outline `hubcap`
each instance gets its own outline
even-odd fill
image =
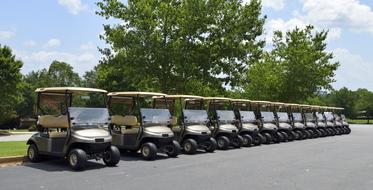
[[[70,164],[73,166],[74,166],[78,163],[77,162],[78,159],[76,154],[71,154],[69,160]]]
[[[148,146],[144,146],[142,150],[143,157],[144,156],[146,157],[149,156],[150,152],[150,148]]]
[[[244,137],[243,140],[243,142],[245,145],[248,144],[248,139]]]
[[[186,151],[190,151],[192,146],[190,143],[186,143],[184,144],[184,148]]]
[[[106,152],[105,155],[105,160],[107,161],[111,161],[111,156],[110,152]]]
[[[33,159],[35,154],[34,149],[32,148],[30,148],[28,153],[29,157],[29,158]]]
[[[218,142],[219,147],[225,146],[223,145],[225,144],[223,139],[219,139]]]

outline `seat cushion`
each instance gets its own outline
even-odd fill
[[[57,116],[49,115],[42,115],[44,116],[39,116],[38,120],[38,124],[45,128],[68,128],[68,119],[66,115]]]
[[[62,132],[52,131],[54,132],[49,132],[49,137],[52,138],[62,138],[67,136],[67,132]]]
[[[112,123],[116,125],[125,126],[134,126],[138,125],[137,117],[135,116],[130,115],[124,116],[118,115],[115,115],[111,116]]]
[[[132,127],[127,129],[123,127],[121,130],[121,133],[124,134],[138,134],[139,130],[139,126],[132,126]]]

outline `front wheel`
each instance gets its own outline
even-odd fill
[[[262,136],[264,136],[266,140],[265,139],[265,144],[270,144],[272,141],[273,140],[272,135],[267,132],[262,134],[264,135]]]
[[[32,162],[36,162],[40,161],[40,156],[38,152],[37,146],[34,144],[30,144],[27,151],[27,155],[28,159]]]
[[[206,143],[205,141],[205,148],[206,152],[213,152],[215,151],[217,147],[217,143],[215,139],[214,138],[210,138]]]
[[[183,151],[188,154],[195,154],[197,150],[198,146],[197,142],[193,139],[188,139],[184,140],[183,144],[182,148],[183,146]]]
[[[167,150],[166,154],[170,157],[174,157],[173,158],[178,156],[180,154],[181,148],[180,144],[176,141],[174,140],[167,149]]]
[[[105,152],[103,158],[103,160],[106,166],[112,167],[117,165],[119,163],[120,157],[120,152],[118,148],[114,146],[110,146]]]
[[[243,142],[243,144],[242,145],[246,147],[248,147],[252,146],[253,140],[251,136],[247,134],[246,134],[242,136],[243,140],[242,138]]]
[[[223,150],[227,150],[229,147],[230,141],[228,137],[224,136],[219,136],[217,139],[217,145],[219,149]]]
[[[290,140],[289,139],[289,138],[288,134],[284,131],[281,132],[281,133],[284,139],[283,142]]]
[[[244,141],[242,136],[240,135],[236,135],[238,136],[232,139],[232,143],[233,147],[238,148],[239,148],[243,145],[243,141]]]
[[[68,159],[69,165],[70,165],[72,169],[76,170],[80,170],[84,168],[86,164],[87,160],[87,155],[85,151],[81,149],[74,149],[72,150],[71,150],[67,157]]]
[[[142,156],[145,160],[154,160],[156,158],[158,150],[157,149],[156,145],[154,143],[150,142],[145,142],[147,143],[144,143],[141,147],[140,151]]]

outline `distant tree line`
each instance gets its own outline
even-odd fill
[[[261,0],[252,0],[244,5],[241,0],[228,1],[224,0],[129,0],[127,5],[117,0],[104,0],[96,4],[99,8],[97,14],[106,19],[120,20],[119,24],[104,25],[104,33],[100,37],[109,46],[98,50],[104,55],[94,69],[85,73],[83,77],[74,72],[72,66],[65,62],[53,61],[48,68],[31,72],[25,75],[21,74],[22,61],[17,60],[9,47],[0,45],[0,92],[2,96],[0,111],[0,123],[3,123],[15,114],[22,116],[32,116],[35,102],[35,89],[39,87],[58,86],[78,86],[102,88],[111,91],[127,91],[132,90],[155,91],[173,94],[192,94],[204,96],[223,96],[261,100],[305,103],[320,103],[345,107],[350,115],[363,108],[360,99],[370,97],[360,95],[371,93],[365,90],[343,92],[344,88],[335,92],[331,87],[339,62],[332,62],[333,54],[326,51],[328,31],[317,31],[311,26],[300,28],[285,32],[276,31],[271,44],[266,45],[263,35],[266,16],[262,16]],[[350,93],[355,94],[350,98]]]

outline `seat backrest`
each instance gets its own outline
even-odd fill
[[[111,120],[113,124],[117,125],[126,126],[137,126],[138,124],[137,118],[136,116],[128,115],[124,116],[118,115],[113,115],[112,117],[111,115]]]
[[[178,124],[178,118],[176,116],[172,116],[171,121],[171,125],[174,126]]]
[[[45,128],[67,128],[69,127],[68,120],[67,116],[65,115],[58,116],[48,115],[42,115],[44,116],[39,116],[38,120],[38,124]]]

